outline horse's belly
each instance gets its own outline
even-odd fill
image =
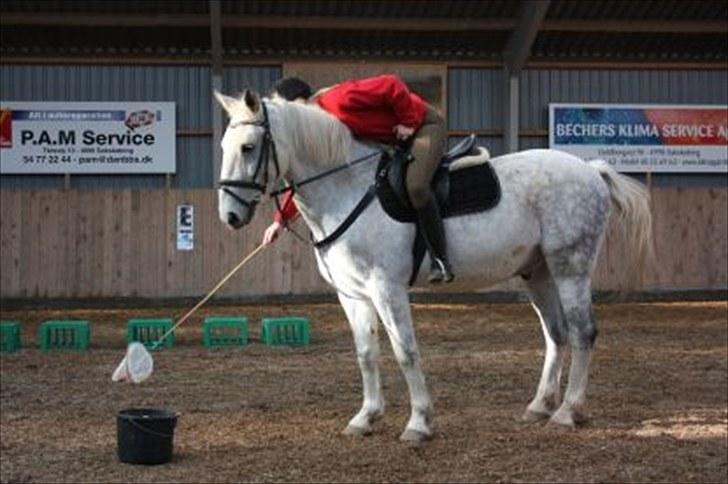
[[[445,221],[448,243],[448,255],[456,277],[457,285],[448,284],[448,289],[458,290],[465,287],[482,287],[506,280],[516,275],[532,258],[540,240],[540,228],[536,217],[506,195],[499,206],[487,212],[449,219]],[[430,259],[426,257],[417,277],[417,284],[426,283]]]

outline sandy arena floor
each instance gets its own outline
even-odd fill
[[[155,373],[147,383],[135,386],[110,383],[110,374],[125,352],[125,323],[129,317],[178,316],[187,308],[155,310],[2,311],[0,318],[23,320],[24,351],[0,356],[0,482],[211,482],[272,481],[385,482],[596,481],[727,482],[728,466],[728,303],[599,304],[595,307],[601,330],[592,367],[588,398],[589,423],[576,431],[520,422],[519,417],[535,391],[542,365],[542,338],[535,314],[527,304],[414,305],[416,328],[428,384],[435,405],[434,440],[422,446],[405,445],[397,440],[407,421],[409,404],[405,384],[382,331],[382,373],[388,411],[371,436],[358,440],[339,434],[360,406],[360,380],[351,337],[342,309],[335,305],[209,307],[179,329],[175,348],[155,353]],[[172,463],[154,467],[120,464],[116,455],[116,413],[121,409],[142,406],[172,408],[180,414]],[[86,353],[38,352],[35,340],[39,323],[48,318],[85,318],[92,322],[92,349]],[[252,342],[245,348],[208,351],[201,344],[201,318],[213,314],[242,314],[250,317]],[[312,319],[312,343],[304,348],[266,347],[258,342],[261,316],[302,315]]]

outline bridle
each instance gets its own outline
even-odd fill
[[[250,181],[226,179],[221,179],[218,183],[218,188],[251,211],[254,211],[256,206],[260,201],[260,196],[266,193],[268,184],[270,159],[272,153],[272,158],[276,173],[276,180],[280,174],[280,169],[275,144],[271,135],[270,126],[267,108],[265,103],[261,101],[263,113],[263,120],[259,121],[239,121],[233,124],[230,124],[229,128],[235,128],[239,126],[246,125],[258,126],[264,129],[262,144],[254,173]],[[253,189],[260,192],[259,196],[250,200],[245,200],[230,189],[229,187]],[[258,176],[262,171],[262,183],[257,183]]]
[[[280,175],[280,168],[275,145],[271,132],[267,107],[265,102],[261,101],[263,113],[263,121],[240,121],[229,125],[229,129],[244,125],[258,126],[264,128],[263,141],[254,173],[250,181],[241,180],[221,179],[217,184],[219,189],[253,212],[260,201],[260,197],[267,192],[269,169],[271,154],[276,173],[276,180]],[[290,191],[294,193],[299,187],[326,177],[330,175],[381,155],[384,151],[375,151],[369,154],[345,164],[325,171],[298,182],[292,182],[285,188],[273,191],[269,194],[275,201],[278,212],[282,211],[278,196]],[[314,247],[319,248],[325,247],[341,236],[366,208],[375,197],[375,186],[371,185],[346,219],[330,234],[320,241],[312,241]],[[231,187],[253,189],[261,193],[251,200],[245,200],[228,188]],[[305,240],[294,231],[284,222],[285,228],[289,230],[301,240]],[[256,181],[262,171],[262,184]]]

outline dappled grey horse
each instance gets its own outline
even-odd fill
[[[457,281],[447,289],[471,290],[514,277],[523,277],[533,306],[540,319],[546,345],[545,360],[539,386],[523,417],[528,420],[547,419],[554,423],[572,426],[584,420],[585,393],[591,354],[597,332],[591,301],[591,277],[612,209],[621,224],[631,260],[623,260],[624,272],[638,270],[651,253],[651,217],[646,188],[600,161],[586,162],[567,153],[551,150],[529,150],[491,159],[503,192],[499,204],[488,211],[445,219],[449,240],[449,254]],[[219,215],[222,222],[238,230],[252,220],[258,200],[281,179],[296,187],[294,199],[315,240],[319,241],[337,232],[374,180],[376,162],[359,162],[377,149],[353,138],[345,125],[316,106],[264,99],[247,90],[239,99],[215,93],[230,119],[222,141],[223,156],[219,194]],[[410,391],[411,414],[401,439],[418,441],[431,438],[432,406],[421,367],[409,303],[408,282],[413,266],[411,251],[416,227],[390,219],[376,198],[336,240],[315,251],[320,273],[335,289],[351,325],[363,382],[363,405],[344,430],[348,435],[370,434],[373,422],[383,415],[384,407],[378,362],[379,354],[378,325],[381,320]],[[572,350],[568,384],[561,400],[560,377],[567,347]],[[421,269],[416,284],[426,281],[426,269]]]

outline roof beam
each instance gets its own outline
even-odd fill
[[[115,15],[107,14],[70,14],[4,13],[0,16],[0,26],[45,26],[68,27],[111,27],[115,26],[128,27],[209,27],[209,15],[141,15],[135,14],[131,15],[119,14]]]
[[[722,20],[645,20],[623,19],[546,19],[541,26],[541,31],[586,32],[596,31],[603,32],[671,33],[694,34],[715,34],[728,33],[728,23]]]
[[[514,27],[515,20],[507,18],[462,19],[402,18],[393,17],[381,18],[314,16],[228,15],[221,18],[223,28],[251,28],[319,30],[323,29],[340,30],[426,31],[507,31]],[[208,27],[210,18],[206,15],[189,14],[185,15],[140,15],[136,14],[120,15],[90,14],[48,14],[2,13],[0,17],[0,26],[53,26],[72,27],[87,26],[160,27],[164,26],[185,27]]]
[[[450,32],[467,31],[510,31],[516,27],[518,20],[511,18],[392,18],[367,18],[318,16],[228,15],[221,18],[223,28],[264,28],[268,29],[343,30],[416,31]],[[209,28],[209,15],[200,14],[152,15],[126,14],[64,14],[0,12],[0,26],[112,27],[190,27]],[[719,34],[728,33],[728,24],[722,20],[645,20],[623,19],[544,19],[540,31],[587,32],[617,32]]]
[[[524,0],[521,6],[521,10],[516,28],[511,33],[503,53],[504,63],[507,71],[512,75],[518,75],[525,64],[531,50],[531,48],[550,4],[549,0]]]

